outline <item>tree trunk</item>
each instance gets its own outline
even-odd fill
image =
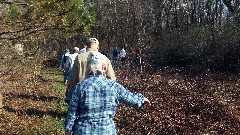
[[[3,98],[1,88],[2,90],[2,85],[3,85],[1,81],[0,82],[0,111],[2,111],[3,105]]]

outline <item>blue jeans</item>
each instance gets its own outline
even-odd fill
[[[118,67],[118,57],[113,57],[113,66],[114,68]]]

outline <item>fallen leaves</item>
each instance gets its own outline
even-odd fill
[[[118,129],[118,133],[123,135],[128,134],[133,134],[144,135],[149,134],[153,135],[176,134],[236,134],[240,133],[240,120],[239,104],[238,100],[240,95],[237,81],[239,77],[235,77],[231,76],[222,78],[215,74],[211,73],[194,76],[183,75],[178,72],[154,71],[153,74],[149,74],[149,72],[141,74],[137,74],[133,72],[126,72],[120,69],[117,73],[118,81],[131,91],[136,92],[144,93],[144,95],[152,101],[152,106],[139,111],[135,109],[127,107],[124,105],[120,105],[115,119]],[[128,78],[128,81],[123,81],[123,78]]]
[[[129,69],[126,71],[122,69],[116,71],[118,81],[131,91],[135,93],[137,92],[142,93],[152,102],[152,106],[141,110],[135,109],[122,104],[119,105],[116,116],[114,119],[118,130],[118,135],[152,135],[193,134],[191,135],[202,134],[208,135],[217,134],[236,134],[240,133],[240,94],[239,75],[232,75],[226,76],[222,74],[218,74],[210,73],[191,76],[181,73],[180,70],[149,70],[142,73],[136,73]],[[10,132],[14,134],[61,134],[62,123],[56,123],[57,119],[64,119],[64,115],[63,100],[59,94],[53,87],[51,83],[55,81],[62,82],[57,80],[56,76],[61,76],[61,74],[50,73],[44,74],[52,79],[48,79],[42,74],[32,77],[32,74],[22,74],[18,71],[17,74],[9,74],[1,78],[4,85],[2,90],[4,98],[4,111],[1,115],[0,120],[0,134],[5,134]],[[62,87],[55,87],[61,91]],[[26,68],[23,72],[27,72]],[[32,71],[27,71],[31,73]]]

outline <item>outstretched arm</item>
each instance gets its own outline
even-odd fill
[[[115,84],[114,84],[117,91],[119,101],[121,101],[126,104],[133,107],[139,108],[143,108],[145,106],[143,105],[150,106],[151,106],[151,102],[141,94],[139,93],[135,94],[130,92],[130,91],[126,89],[121,85],[119,83],[115,82]]]

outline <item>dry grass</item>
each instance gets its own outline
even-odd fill
[[[17,134],[21,135],[32,134],[62,134],[64,133],[62,125],[66,111],[66,107],[63,100],[64,96],[62,93],[64,93],[65,86],[61,82],[62,77],[61,72],[57,69],[51,69],[43,68],[39,59],[29,59],[15,58],[17,59],[3,58],[1,66],[1,81],[4,85],[1,91],[3,95],[3,111],[1,112],[0,123],[0,134]]]

